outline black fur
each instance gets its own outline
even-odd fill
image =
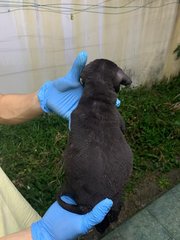
[[[108,227],[110,223],[116,221],[122,205],[122,196],[124,186],[127,182],[132,170],[132,153],[127,143],[123,134],[125,127],[124,122],[115,105],[116,99],[116,94],[119,90],[120,84],[127,85],[131,84],[131,81],[116,64],[108,60],[102,59],[97,59],[86,66],[81,75],[84,86],[84,91],[77,108],[73,112],[71,116],[71,131],[69,135],[69,142],[64,153],[65,175],[65,183],[60,195],[67,195],[73,198],[77,203],[77,205],[70,205],[65,203],[58,197],[59,204],[65,209],[75,213],[83,214],[88,212],[99,202],[105,198],[109,198],[113,200],[113,207],[102,222],[95,227],[101,234]]]

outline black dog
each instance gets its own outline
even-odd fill
[[[105,218],[102,223],[95,226],[99,232],[103,233],[110,223],[116,220],[120,211],[122,203],[122,196],[124,186],[127,182],[132,170],[132,153],[127,143],[123,134],[125,128],[123,120],[118,111],[115,105],[117,96],[116,95],[120,88],[120,84],[127,85],[131,84],[131,81],[118,66],[109,60],[101,59],[97,59],[87,65],[83,71],[81,76],[84,87],[84,91],[77,108],[73,112],[71,116],[71,131],[69,137],[69,142],[64,154],[65,174],[66,175],[65,182],[61,195],[67,195],[71,197],[76,201],[77,205],[70,205],[63,202],[58,195],[58,203],[64,208],[69,211],[80,214],[84,214],[88,212],[99,202],[107,197],[113,200],[113,207]]]

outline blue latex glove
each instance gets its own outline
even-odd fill
[[[119,108],[121,103],[121,99],[120,101],[117,97],[116,103],[116,107]]]
[[[71,114],[73,110],[77,107],[78,103],[83,91],[83,87],[80,83],[80,75],[86,63],[87,59],[87,53],[83,51],[81,52],[80,52],[75,60],[71,69],[67,75],[61,78],[59,78],[55,80],[46,82],[40,89],[37,94],[40,104],[41,107],[43,111],[49,113],[49,112],[53,112],[69,120]]]
[[[109,211],[113,203],[110,199],[106,199],[102,201],[95,206],[92,211],[84,215],[80,215],[69,212],[65,210],[56,202],[52,204],[45,214],[42,219],[37,222],[32,224],[31,228],[32,238],[34,240],[70,240],[75,239],[79,236],[87,233],[90,229],[103,220],[105,216]],[[70,197],[65,196],[61,198],[64,201],[71,204],[76,204]]]

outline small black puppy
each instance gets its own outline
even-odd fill
[[[64,153],[65,175],[65,183],[60,195],[67,195],[71,197],[76,201],[77,205],[69,205],[62,201],[58,194],[58,202],[63,208],[69,211],[80,214],[84,214],[90,211],[97,203],[106,198],[113,199],[113,207],[102,222],[95,227],[99,232],[103,233],[110,223],[116,220],[120,211],[122,203],[122,196],[124,186],[127,182],[132,170],[132,153],[127,143],[123,134],[125,127],[123,120],[118,111],[115,105],[117,96],[115,95],[119,90],[121,84],[126,85],[130,85],[131,81],[125,73],[114,63],[105,59],[97,59],[87,65],[84,69],[81,76],[84,87],[84,91],[77,107],[71,115],[71,131],[69,137],[69,142]]]

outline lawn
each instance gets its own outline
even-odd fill
[[[126,125],[126,137],[133,151],[134,157],[134,168],[132,177],[126,189],[126,197],[130,196],[139,183],[142,183],[147,176],[152,175],[158,176],[157,183],[161,188],[166,189],[171,185],[166,174],[167,173],[179,168],[180,164],[179,159],[180,147],[178,138],[180,134],[180,115],[179,108],[177,103],[180,102],[180,96],[179,92],[180,86],[180,76],[174,77],[168,82],[164,79],[161,83],[153,85],[151,89],[144,87],[120,90],[119,98],[123,101],[119,110],[124,118]],[[57,190],[59,190],[64,178],[63,165],[63,152],[67,143],[68,133],[67,121],[53,115],[45,115],[39,118],[21,125],[11,126],[0,125],[0,165],[19,190],[35,209],[42,215],[50,204],[54,201]]]

